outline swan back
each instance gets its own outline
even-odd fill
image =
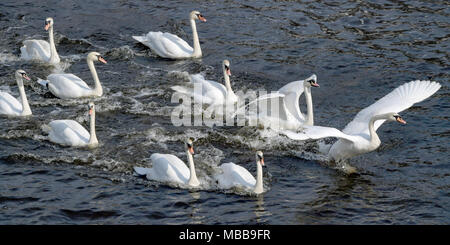
[[[222,173],[216,177],[220,188],[228,189],[236,186],[241,187],[249,188],[253,188],[256,184],[256,180],[249,171],[241,166],[235,164],[230,162],[231,163],[225,163],[220,166]]]
[[[154,180],[162,182],[174,182],[182,184],[186,184],[190,176],[189,170],[185,163],[175,156],[170,154],[165,154],[155,153],[151,155],[150,159],[153,165],[147,176],[148,179]]]

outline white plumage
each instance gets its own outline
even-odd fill
[[[303,133],[284,133],[290,138],[303,140],[308,139],[317,139],[329,137],[335,137],[340,139],[333,144],[328,153],[329,157],[334,161],[344,160],[352,157],[358,155],[372,151],[378,148],[381,143],[375,131],[386,121],[397,121],[401,123],[407,123],[397,114],[407,109],[416,103],[420,102],[434,94],[442,86],[438,83],[429,81],[421,81],[417,80],[406,83],[400,86],[373,104],[360,111],[350,123],[345,127],[343,131],[330,127],[312,126],[305,126]]]
[[[190,21],[192,30],[193,40],[193,48],[185,41],[177,36],[173,34],[165,32],[150,32],[145,35],[141,36],[132,36],[132,38],[143,44],[148,47],[152,50],[158,55],[164,58],[176,59],[189,58],[198,58],[202,57],[202,52],[200,46],[199,40],[196,27],[195,20],[198,19],[202,21],[207,21],[198,11],[192,11],[190,14]]]

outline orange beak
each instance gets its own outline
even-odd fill
[[[260,161],[260,163],[263,167],[264,165],[264,161],[263,157]]]
[[[44,29],[45,29],[47,32],[50,26],[50,23],[49,23],[45,25]]]
[[[206,19],[202,16],[200,16],[199,19],[200,20],[203,22],[206,22]]]
[[[194,154],[194,152],[193,147],[188,147],[188,149],[190,153],[190,154]]]
[[[316,82],[314,83],[312,83],[311,86],[318,87],[320,87],[318,83]]]
[[[226,69],[226,74],[229,76],[231,76],[231,70],[230,69]]]
[[[89,115],[92,115],[93,111],[93,109],[90,109],[89,111]]]
[[[97,59],[101,62],[105,64],[107,64],[107,62],[103,57],[99,57],[99,59]]]
[[[31,80],[25,73],[22,77],[26,79],[27,80]]]
[[[395,120],[398,122],[402,124],[406,124],[406,121],[399,117]]]

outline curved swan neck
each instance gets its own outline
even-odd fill
[[[53,24],[49,29],[49,34],[50,52],[50,58],[49,62],[52,63],[59,63],[59,60],[60,62],[59,56],[56,50],[54,39],[53,30]]]
[[[307,108],[307,119],[305,123],[306,125],[313,126],[314,124],[313,107],[312,102],[311,87],[307,86],[305,86],[305,96]]]
[[[385,114],[380,114],[382,115],[377,115],[372,117],[369,122],[369,126],[370,140],[371,144],[376,144],[380,142],[380,140],[377,134],[375,128],[374,130],[374,125],[375,121],[380,120],[386,119],[387,117],[387,115]]]
[[[197,58],[201,57],[202,55],[201,47],[200,46],[199,39],[196,27],[196,24],[194,19],[190,19],[191,26],[192,30],[193,40],[193,52],[192,57]]]
[[[95,123],[95,110],[93,110],[91,115],[90,116],[90,137],[88,145],[93,146],[94,146],[98,145],[98,141],[96,136]]]
[[[21,77],[17,77],[16,79],[19,90],[20,95],[22,104],[22,110],[21,115],[24,116],[31,115],[32,113],[27,99],[26,94],[24,89],[23,80]]]
[[[95,86],[92,92],[93,95],[97,96],[101,96],[103,92],[102,87],[97,74],[94,64],[93,60],[88,57],[87,59],[87,63],[90,70],[93,78],[94,80]]]
[[[199,182],[196,175],[195,167],[192,154],[191,154],[188,149],[187,152],[188,160],[190,172],[190,177],[188,183],[189,185],[194,186],[198,186],[199,184]]]
[[[262,166],[259,161],[256,161],[257,167],[256,180],[255,189],[254,187],[254,192],[257,194],[259,194],[263,192],[263,173]]]

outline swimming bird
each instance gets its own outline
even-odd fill
[[[22,43],[25,45],[20,48],[21,52],[21,58],[27,60],[38,60],[50,63],[51,64],[58,64],[60,61],[60,59],[56,49],[54,40],[53,31],[53,27],[54,23],[53,18],[49,17],[45,21],[45,25],[44,29],[49,32],[49,42],[42,40],[26,40]]]
[[[231,162],[229,163],[225,163],[220,166],[222,173],[215,176],[216,179],[220,188],[227,189],[235,187],[241,187],[251,189],[253,193],[258,194],[262,193],[264,191],[263,186],[263,172],[262,167],[265,166],[263,153],[261,151],[257,151],[255,155],[256,159],[257,172],[256,173],[256,180],[248,170],[238,165]]]
[[[108,62],[97,52],[90,52],[87,56],[87,63],[92,75],[95,85],[93,89],[88,86],[82,79],[77,76],[73,74],[50,74],[47,78],[47,80],[38,79],[38,83],[48,88],[51,93],[57,97],[63,99],[70,99],[83,97],[102,96],[103,92],[102,86],[99,79],[94,65],[94,61],[98,61],[106,64]]]
[[[231,74],[230,63],[227,59],[222,62],[222,67],[224,78],[224,82],[225,86],[215,81],[207,80],[200,74],[190,75],[191,83],[189,87],[185,86],[176,86],[170,87],[175,91],[192,96],[196,102],[204,104],[221,105],[230,104],[234,104],[238,102],[238,98],[233,91],[231,87],[230,78]]]
[[[24,88],[23,79],[30,80],[30,79],[24,70],[20,69],[15,72],[15,76],[20,95],[21,103],[15,98],[6,92],[0,92],[0,114],[14,116],[27,116],[32,114],[25,92]]]
[[[200,183],[197,178],[193,158],[194,151],[192,139],[187,139],[185,142],[185,146],[186,154],[188,159],[189,169],[184,162],[174,155],[168,154],[153,153],[150,158],[152,164],[152,168],[134,167],[135,172],[139,175],[146,176],[147,179],[162,182],[175,183],[188,185],[192,187],[196,187],[200,185]]]
[[[90,123],[90,133],[82,126],[77,122],[73,120],[54,120],[49,123],[49,137],[50,141],[58,144],[66,146],[83,147],[94,148],[98,147],[98,141],[96,136],[95,123],[95,106],[92,102],[88,104]]]
[[[193,48],[185,41],[177,36],[173,34],[165,32],[149,32],[148,34],[141,36],[131,36],[136,40],[149,48],[158,55],[164,58],[176,59],[191,58],[202,58],[202,53],[196,26],[195,20],[199,20],[203,22],[207,21],[199,11],[192,11],[190,14],[190,22],[192,30],[193,40]]]

